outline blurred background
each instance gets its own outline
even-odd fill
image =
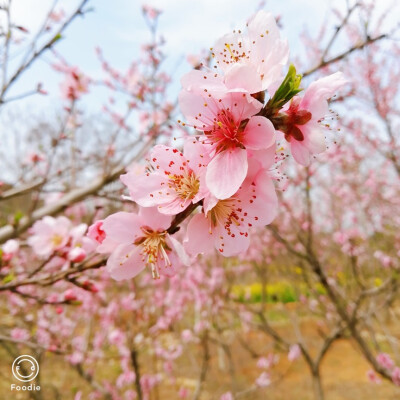
[[[396,1],[237,1],[229,0],[189,2],[182,0],[136,1],[74,0],[0,0],[0,399],[137,399],[141,400],[326,399],[397,399],[400,395],[399,309],[400,197],[399,79],[400,75],[399,12]],[[314,159],[310,167],[299,167],[289,157],[274,178],[280,200],[280,212],[273,224],[257,232],[247,253],[238,258],[202,257],[172,278],[153,281],[147,272],[128,282],[112,281],[103,267],[105,263],[85,236],[88,225],[118,210],[136,210],[135,205],[121,198],[126,192],[118,178],[123,172],[141,167],[150,148],[157,143],[181,145],[181,137],[195,132],[176,123],[181,117],[177,101],[182,74],[212,64],[209,49],[220,36],[242,26],[260,8],[272,13],[290,47],[290,60],[303,75],[303,88],[314,80],[341,70],[350,82],[341,96],[333,98],[325,120],[328,151]],[[69,240],[63,249],[44,256],[30,246],[34,223],[47,216],[64,229]],[[33,382],[42,389],[31,391],[11,391],[11,384],[23,385],[12,375],[13,360],[24,353],[36,358],[41,369]]]

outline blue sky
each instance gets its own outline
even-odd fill
[[[141,14],[141,6],[143,2],[135,0],[91,0],[89,5],[95,9],[82,19],[77,19],[68,29],[63,40],[58,44],[57,49],[71,64],[77,65],[94,79],[103,76],[94,50],[96,46],[101,46],[106,57],[118,69],[126,69],[131,61],[138,56],[141,43],[149,39],[149,33]],[[173,71],[178,62],[179,66],[174,78],[179,82],[179,76],[191,67],[186,62],[182,61],[187,53],[197,53],[202,49],[209,49],[218,37],[237,27],[242,26],[259,4],[259,0],[204,0],[200,1],[178,0],[153,0],[146,3],[164,11],[160,18],[159,30],[164,36],[167,42],[165,49],[168,56],[166,67]],[[288,38],[292,49],[296,50],[299,45],[298,34],[307,25],[312,29],[311,21],[323,18],[329,7],[327,0],[312,0],[306,1],[285,0],[267,2],[265,9],[272,11],[276,15],[282,15],[284,27],[282,35]],[[58,87],[61,76],[50,69],[46,61],[38,61],[16,84],[11,94],[24,92],[40,81],[45,81],[45,87],[49,92],[48,97],[30,98],[24,102],[28,108],[45,107],[52,107],[59,103]],[[37,30],[52,2],[51,0],[14,0],[12,12],[15,22],[28,28],[32,34]],[[59,0],[59,6],[67,12],[75,8],[78,0]],[[98,107],[97,98],[85,105],[93,110]],[[44,60],[51,61],[51,57],[47,55]]]

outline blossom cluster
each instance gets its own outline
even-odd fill
[[[289,67],[286,76],[281,75],[289,57],[288,43],[281,38],[274,16],[261,10],[248,22],[246,33],[239,30],[220,38],[211,50],[216,65],[211,68],[203,66],[184,75],[181,81],[182,89],[179,95],[179,105],[185,121],[180,124],[196,129],[196,134],[185,139],[182,149],[159,144],[152,149],[143,169],[128,172],[120,178],[129,190],[129,199],[140,207],[139,213],[119,212],[92,226],[89,235],[98,242],[97,252],[111,254],[106,265],[112,277],[119,280],[131,278],[148,266],[154,278],[173,275],[181,265],[190,263],[190,257],[216,250],[224,256],[234,256],[248,250],[252,229],[270,224],[278,213],[278,201],[271,172],[278,159],[277,143],[286,142],[295,160],[300,164],[307,166],[312,155],[325,151],[325,138],[321,122],[328,112],[328,100],[346,81],[339,72],[315,81],[300,95],[301,76],[297,74],[293,64]],[[186,218],[190,218],[182,245],[174,236]]]
[[[31,229],[31,235],[27,241],[32,248],[36,255],[44,259],[57,255],[61,260],[67,260],[73,262],[81,262],[94,250],[96,242],[85,235],[87,230],[87,225],[83,223],[73,227],[71,220],[64,216],[60,216],[56,218],[46,215],[43,219],[36,222]]]

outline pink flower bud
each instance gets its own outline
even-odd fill
[[[86,252],[81,248],[80,247],[76,247],[69,251],[68,255],[68,259],[73,262],[80,262],[84,260],[86,256]]]
[[[77,300],[77,297],[75,293],[72,289],[69,289],[64,292],[64,299],[67,301],[73,301]]]
[[[103,222],[102,220],[98,220],[88,228],[88,231],[87,236],[92,239],[96,241],[100,244],[101,244],[106,237],[106,233],[103,229]]]

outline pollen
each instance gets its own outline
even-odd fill
[[[151,270],[153,279],[160,279],[160,268],[170,268],[172,265],[167,252],[171,250],[166,242],[167,231],[154,231],[148,227],[141,227],[143,235],[136,240],[134,244],[141,247],[141,252],[142,260]]]
[[[190,170],[182,172],[184,173],[179,175],[177,174],[169,174],[169,187],[175,191],[179,198],[185,200],[192,200],[197,194],[199,190],[200,186],[200,180],[193,171]]]
[[[53,246],[58,247],[56,246],[60,246],[63,241],[63,237],[62,236],[58,234],[54,234],[51,239],[51,241],[53,245]]]

